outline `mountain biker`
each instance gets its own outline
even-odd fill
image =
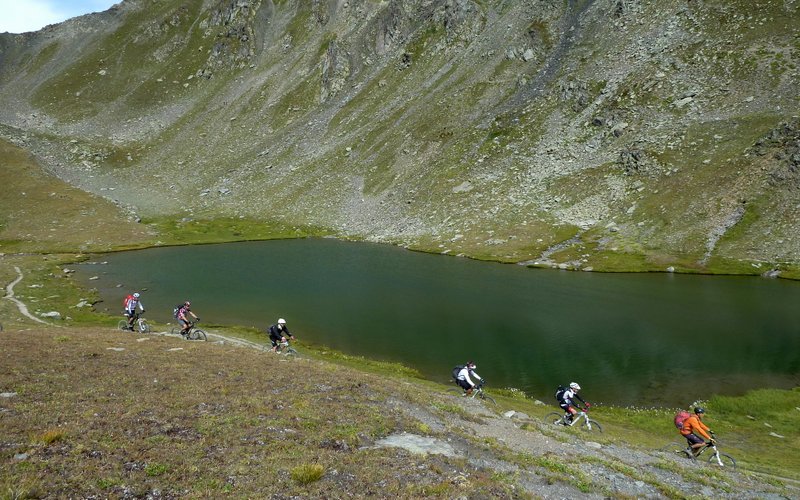
[[[199,321],[200,318],[193,313],[190,309],[191,305],[190,301],[186,300],[183,305],[179,307],[175,316],[181,326],[181,330],[180,334],[183,336],[188,336],[189,331],[193,323],[189,320],[188,315],[191,315],[195,320]]]
[[[287,341],[286,336],[293,340],[296,338],[290,333],[286,324],[286,320],[282,318],[279,318],[276,324],[271,325],[268,329],[268,333],[272,346],[272,351],[277,353],[278,344]]]
[[[479,382],[485,381],[475,372],[476,366],[473,361],[469,361],[458,373],[456,380],[457,384],[464,390],[464,396],[470,396],[476,384],[471,380],[470,375],[476,378]]]
[[[575,399],[579,400],[587,410],[591,405],[583,400],[578,394],[581,388],[579,384],[572,381],[566,389],[557,391],[559,406],[565,411],[568,424],[571,423],[574,417],[577,413],[576,407],[578,407],[574,400]]]
[[[124,315],[127,319],[128,325],[128,329],[132,331],[134,330],[133,324],[136,317],[136,311],[137,305],[142,313],[146,312],[140,300],[140,292],[134,292],[133,294],[126,297],[124,301]]]
[[[705,446],[706,442],[703,438],[707,439],[711,445],[717,443],[713,437],[713,432],[701,421],[705,413],[705,409],[701,407],[695,407],[694,414],[685,419],[680,433],[686,438],[689,445],[689,449],[687,449],[687,453],[697,454],[701,448]]]

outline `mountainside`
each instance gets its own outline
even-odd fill
[[[555,1],[390,0],[386,1],[126,0],[106,12],[80,17],[30,34],[0,36],[0,135],[31,152],[50,173],[84,190],[109,198],[144,220],[244,219],[301,228],[308,232],[392,243],[428,250],[515,262],[597,270],[640,269],[728,272],[800,271],[800,0],[615,0]]]

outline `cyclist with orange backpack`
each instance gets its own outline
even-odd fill
[[[703,438],[707,439],[712,445],[716,443],[713,435],[715,434],[701,421],[705,413],[705,409],[701,407],[695,407],[693,415],[689,415],[683,422],[680,432],[687,440],[689,447],[686,451],[688,455],[695,456],[703,446],[707,443]]]

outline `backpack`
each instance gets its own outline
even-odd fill
[[[125,309],[128,305],[129,301],[133,299],[133,296],[129,294],[123,300],[123,306]]]
[[[454,380],[458,380],[458,375],[460,372],[465,366],[466,365],[458,365],[453,368],[452,373],[452,377]]]
[[[675,415],[674,419],[674,423],[678,430],[682,430],[685,420],[691,416],[690,412],[682,410]]]
[[[559,385],[555,394],[555,399],[560,402],[563,401],[563,396],[567,389],[563,386]]]
[[[173,310],[173,316],[176,320],[178,317],[180,309],[183,307],[183,304],[178,304],[180,305],[175,306]]]

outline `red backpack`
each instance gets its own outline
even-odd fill
[[[685,420],[691,416],[689,412],[685,410],[681,410],[675,415],[674,419],[674,423],[678,430],[682,430],[683,426]]]
[[[124,298],[123,301],[123,307],[126,308],[129,302],[129,301],[133,299],[133,296],[129,294],[129,295]]]

